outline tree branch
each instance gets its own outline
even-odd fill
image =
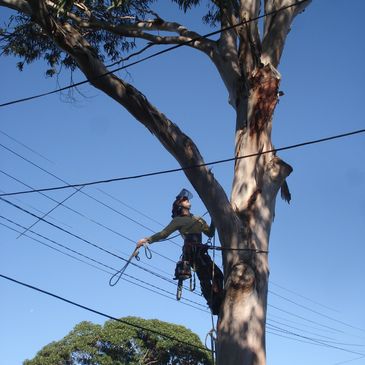
[[[30,7],[28,2],[24,0],[0,0],[0,6],[6,7],[23,13],[29,16],[31,16],[32,12],[31,7]]]
[[[202,165],[204,161],[195,143],[163,114],[154,107],[141,92],[116,76],[112,74],[100,77],[108,72],[103,63],[93,51],[92,48],[79,32],[68,23],[61,24],[50,16],[51,22],[39,16],[36,21],[53,40],[57,45],[71,56],[92,85],[107,94],[125,108],[158,139],[167,151],[171,153],[182,167]],[[206,166],[185,169],[184,172],[206,206],[216,224],[219,233],[227,235],[221,237],[221,242],[232,242],[232,234],[236,235],[235,240],[238,246],[238,227],[241,223],[233,210],[223,189]],[[32,0],[36,2],[42,6],[43,0]]]
[[[261,48],[261,42],[259,34],[258,25],[258,21],[252,21],[239,28],[239,36],[240,40],[239,53],[239,58],[242,69],[244,67],[247,75],[250,75],[253,70],[260,64]],[[239,21],[241,22],[258,17],[260,10],[260,0],[240,0]]]
[[[298,5],[282,10],[275,14],[265,18],[264,33],[262,49],[262,62],[265,64],[271,63],[277,69],[285,43],[286,38],[294,18],[308,6],[311,2],[311,0],[301,2],[293,0],[265,0],[265,12],[269,13],[283,7],[298,3]]]
[[[165,21],[156,14],[152,13],[157,17],[154,20],[140,21],[133,23],[114,24],[110,22],[95,19],[91,17],[91,12],[87,9],[85,10],[86,19],[81,18],[71,12],[64,12],[65,15],[82,29],[103,30],[125,37],[144,39],[155,44],[182,44],[187,43],[186,45],[197,49],[209,55],[209,57],[215,46],[215,42],[202,37],[200,34],[190,30],[176,22],[169,22]],[[152,31],[156,31],[176,33],[178,36],[163,36],[151,33]],[[46,3],[52,9],[58,9],[58,6],[52,0],[47,0]]]

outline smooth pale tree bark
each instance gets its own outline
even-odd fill
[[[273,115],[279,96],[280,75],[277,69],[283,50],[287,34],[296,15],[303,11],[310,1],[280,0],[269,0],[213,1],[220,13],[221,29],[259,16],[261,5],[267,13],[295,4],[264,19],[264,32],[260,38],[257,20],[221,33],[217,41],[200,38],[200,35],[175,22],[166,21],[151,11],[152,20],[142,20],[117,25],[96,19],[84,3],[75,3],[79,12],[64,12],[63,16],[70,20],[61,23],[54,11],[58,5],[49,0],[0,0],[0,5],[16,10],[31,17],[60,48],[70,55],[93,86],[104,92],[125,108],[156,137],[183,167],[196,166],[183,170],[206,206],[216,226],[223,248],[223,263],[225,279],[225,295],[218,321],[217,365],[262,365],[266,364],[265,343],[265,330],[269,269],[268,258],[269,241],[271,226],[275,212],[275,202],[278,191],[282,188],[282,196],[289,201],[290,197],[285,178],[292,172],[292,168],[272,152],[248,158],[236,159],[230,200],[208,167],[202,166],[204,161],[195,143],[163,114],[153,106],[141,92],[115,75],[99,76],[109,72],[82,34],[84,30],[102,30],[127,37],[139,38],[155,44],[179,44],[193,40],[188,46],[206,54],[214,63],[228,92],[229,102],[236,112],[236,126],[234,136],[234,148],[236,157],[272,150],[271,132]]]

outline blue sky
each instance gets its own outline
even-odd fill
[[[267,356],[269,365],[310,364],[333,365],[351,361],[355,365],[365,364],[365,357],[364,275],[365,194],[364,135],[357,136],[283,152],[279,155],[295,169],[288,181],[293,197],[290,206],[278,199],[270,246],[270,287],[268,317]],[[282,74],[281,88],[284,92],[275,114],[273,136],[275,146],[279,147],[364,128],[363,102],[365,77],[362,62],[365,56],[362,20],[365,4],[362,0],[324,0],[313,2],[306,12],[297,18],[290,33],[279,70]],[[80,87],[83,96],[75,93],[75,102],[67,102],[67,96],[54,95],[0,109],[0,130],[41,154],[42,158],[0,132],[0,143],[64,180],[73,183],[123,176],[179,167],[149,132],[113,101],[88,85]],[[52,250],[27,237],[18,238],[16,233],[0,224],[1,240],[0,273],[31,284],[117,317],[132,315],[183,324],[204,338],[211,327],[210,315],[206,313],[203,297],[183,291],[184,297],[198,303],[192,308],[174,300],[175,286],[131,266],[126,273],[171,292],[169,299],[123,281],[113,288],[108,285],[110,275]],[[202,55],[189,49],[179,49],[119,73],[141,90],[157,107],[196,141],[206,161],[231,157],[233,153],[234,115],[227,102],[227,94],[212,64]],[[138,239],[158,230],[169,221],[172,199],[182,187],[192,188],[181,172],[136,180],[117,182],[83,190],[110,207],[103,206],[78,192],[66,204],[85,217],[59,206],[50,216],[50,221],[127,258]],[[83,319],[102,324],[106,319],[1,279],[1,364],[19,365],[49,342],[60,339]],[[44,78],[45,68],[41,62],[26,66],[22,74],[15,69],[15,59],[1,57],[0,65],[3,74],[0,103],[57,88],[56,79]],[[60,185],[59,181],[0,146],[1,170],[35,188]],[[115,268],[122,267],[122,262],[44,223],[38,223],[32,230]],[[146,267],[170,278],[181,250],[169,241],[152,246],[156,253],[151,261],[142,260]],[[38,194],[29,194],[8,199],[37,215],[52,209],[56,203]],[[211,30],[200,23],[198,11],[185,18],[174,8],[170,8],[165,18],[177,17],[181,22],[203,33]],[[34,218],[1,202],[1,215],[24,226],[34,223]],[[229,194],[233,167],[231,163],[213,166],[214,173]],[[25,190],[25,186],[0,173],[0,190],[7,192]],[[196,193],[192,202],[194,214],[203,214],[205,210]],[[61,201],[71,194],[69,190],[47,193],[51,198]],[[70,76],[66,71],[58,82],[66,86]],[[0,21],[4,21],[9,13],[0,8]],[[77,72],[73,77],[77,81],[83,79]],[[309,337],[317,339],[317,344],[310,343]],[[128,220],[125,216],[137,221],[145,227]],[[1,218],[0,223],[15,226]],[[106,225],[118,235],[104,228],[100,224]],[[161,258],[158,253],[168,257],[171,261]],[[128,206],[154,219],[147,218]],[[115,200],[105,194],[110,194],[121,201]]]

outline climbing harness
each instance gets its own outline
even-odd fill
[[[127,267],[128,267],[134,257],[137,261],[140,261],[139,252],[139,248],[135,248],[133,252],[123,267],[118,271],[114,274],[112,276],[109,281],[109,285],[111,286],[115,286],[119,281],[124,273]],[[152,257],[152,253],[147,242],[143,244],[144,250],[145,255],[147,259],[151,259]]]

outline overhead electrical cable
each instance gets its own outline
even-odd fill
[[[306,333],[310,335],[314,335],[322,338],[323,342],[325,340],[336,340],[332,337],[331,337],[319,334],[312,331],[305,330],[298,327],[287,324],[280,321],[276,321],[276,320],[270,318],[270,319],[268,318],[266,323],[268,324],[275,323],[273,324],[284,326],[292,329],[297,331],[301,331],[302,333]]]
[[[325,318],[343,325],[360,331],[365,332],[365,330],[363,328],[357,327],[355,326],[327,315],[320,312],[312,309],[306,306],[300,304],[283,296],[276,293],[270,290],[269,289],[269,293],[280,298],[298,306],[304,309],[316,314]]]
[[[231,162],[270,153],[275,153],[281,151],[298,148],[309,145],[321,143],[332,140],[351,136],[364,133],[365,129],[361,129],[345,133],[335,135],[319,139],[308,141],[287,146],[268,150],[254,153],[246,155],[229,158],[200,164],[165,170],[161,170],[153,172],[127,176],[93,181],[75,184],[69,184],[55,187],[51,187],[38,189],[4,193],[0,194],[0,197],[19,195],[39,192],[52,191],[78,187],[83,186],[89,186],[114,182],[137,179],[159,175],[183,171],[191,169]]]
[[[270,285],[273,285],[285,291],[295,295],[312,303],[322,307],[329,310],[336,312],[340,312],[339,311],[335,309],[323,304],[313,300],[312,299],[305,296],[294,291],[284,287],[270,280]]]
[[[284,333],[299,337],[304,339],[309,340],[327,347],[340,350],[346,352],[358,355],[365,356],[365,354],[361,353],[341,347],[329,344],[321,340],[316,339],[311,337],[301,335],[291,331],[289,331],[273,325],[272,325],[267,326],[271,329],[274,329]]]
[[[302,4],[310,0],[299,0],[294,3],[280,8],[275,10],[247,20],[242,21],[236,24],[196,37],[189,40],[173,46],[169,47],[133,62],[123,66],[114,69],[107,72],[96,77],[79,82],[51,91],[27,97],[7,102],[0,104],[0,107],[3,107],[39,98],[73,88],[94,81],[112,74],[118,71],[125,69],[166,53],[184,46],[187,45],[192,44],[195,42],[221,33],[250,23],[266,17],[274,15],[280,12],[288,9]]]
[[[25,144],[1,130],[0,129],[0,133],[4,135],[13,141],[20,145],[26,149],[30,151],[39,157],[40,157],[45,160],[51,163],[55,163],[54,162],[50,160],[46,157],[37,151]]]
[[[111,275],[117,271],[117,269],[103,263],[66,246],[45,236],[35,232],[31,230],[28,231],[33,234],[60,247],[77,255],[95,263],[93,264],[89,262],[83,260],[73,255],[63,251],[55,247],[27,234],[24,234],[26,237],[43,245],[53,250],[69,257],[83,263],[96,269]],[[167,298],[175,301],[176,294],[168,291],[162,288],[152,284],[128,274],[123,275],[135,281],[132,281],[127,279],[125,280],[133,285],[136,285],[150,291]],[[192,300],[186,298],[182,298],[183,302],[181,303],[184,304],[209,314],[210,312],[201,308],[196,307],[196,305],[206,308],[206,306],[202,304]],[[21,225],[5,217],[0,215],[0,219],[1,218],[23,229],[26,228]],[[20,231],[3,223],[0,222],[0,226],[1,225],[15,232],[20,233]],[[186,301],[195,304],[195,306],[184,302]],[[106,268],[104,269],[96,265],[97,264]],[[159,290],[159,292],[155,290],[151,289],[152,288]],[[169,294],[169,296],[163,293]],[[105,270],[107,269],[112,271]]]
[[[63,203],[61,203],[57,200],[41,192],[39,192],[39,194],[56,203],[61,205],[66,209],[99,226],[105,229],[134,244],[135,244],[135,240],[134,240],[119,232],[109,227],[104,224],[99,222],[79,211],[74,209]],[[1,173],[10,178],[14,180],[31,189],[33,189],[33,187],[27,184],[21,180],[15,177],[0,169],[0,173]],[[163,258],[171,262],[175,262],[175,261],[164,255],[157,252],[153,250],[151,250],[154,254]],[[70,226],[67,227],[71,228]],[[161,271],[160,269],[157,270]]]
[[[292,323],[296,325],[313,329],[327,333],[333,334],[335,331],[331,329],[323,328],[319,328],[318,326],[314,326],[304,323],[298,321],[294,321],[285,317],[278,316],[274,314],[270,313],[270,318],[274,318],[285,321],[285,322]]]
[[[27,227],[25,227],[24,231],[20,233],[20,235],[16,238],[19,238],[25,233],[32,228],[39,222],[44,218],[48,216],[52,212],[61,205],[62,205],[68,200],[80,191],[83,187],[79,187],[81,188],[78,188],[60,202],[58,202],[58,204],[51,209],[49,210],[40,217],[42,218],[37,219],[34,223]]]
[[[343,333],[345,332],[342,330],[340,330],[331,326],[319,323],[318,321],[311,320],[302,316],[291,312],[280,308],[274,305],[270,304],[267,306],[275,309],[279,311],[301,319],[308,322],[313,323],[319,326],[330,329],[336,332],[344,334]]]
[[[23,205],[32,209],[36,212],[42,214],[42,215],[46,213],[45,212],[32,205],[21,200],[17,198],[11,198],[14,200]],[[57,222],[62,225],[68,228],[72,229],[72,227],[64,222],[57,219],[51,216],[49,216],[49,219],[51,219],[56,222]],[[4,192],[4,191],[0,189],[0,192]],[[1,169],[0,172],[2,172]]]
[[[27,214],[40,219],[47,224],[87,244],[98,249],[99,250],[111,255],[125,262],[129,261],[125,258],[90,241],[84,238],[49,221],[40,217],[33,213],[5,199],[0,197],[0,200],[14,207],[15,208],[20,210]],[[175,282],[171,279],[169,279],[159,274],[140,265],[130,261],[130,264],[163,280],[175,285]],[[198,295],[197,293],[193,292],[191,293]]]
[[[195,348],[206,351],[206,348],[202,346],[198,346],[193,344],[186,341],[181,340],[173,336],[151,329],[138,325],[130,323],[128,321],[114,317],[103,312],[99,311],[65,298],[56,294],[50,292],[37,287],[15,279],[6,275],[0,274],[2,278],[17,284],[39,292],[57,299],[72,305],[93,313],[116,321],[122,323],[131,327],[137,328],[144,331],[149,332],[179,343]]]
[[[47,291],[26,283],[5,275],[1,274],[0,275],[2,278],[17,284],[39,292],[75,306],[85,310],[108,318],[125,324],[135,328],[156,334],[161,336],[195,348],[201,349],[206,351],[206,347],[201,347],[182,340],[176,338],[170,335],[138,325],[132,324],[125,320],[119,319],[115,317],[89,307],[70,300],[53,293]],[[329,345],[315,339],[297,334],[293,332],[284,330],[279,327],[273,326],[269,326],[276,330],[283,333],[292,335],[300,338],[308,340],[315,344],[318,344],[330,348],[332,348],[351,353],[363,356],[365,356],[364,354],[346,349],[336,346]]]
[[[0,143],[0,147],[6,150],[10,153],[13,154],[18,157],[47,174],[51,176],[61,182],[69,185],[69,183],[63,179],[34,162],[18,153],[12,149]],[[118,214],[149,231],[153,232],[150,228],[135,220],[126,215],[105,203],[87,193],[83,191],[80,191],[80,193],[95,201],[101,205],[109,209]],[[78,187],[74,187],[75,189]]]
[[[0,147],[1,147],[10,153],[13,154],[31,165],[37,168],[61,182],[68,184],[68,182],[51,172],[39,165],[8,147],[0,143]],[[129,220],[145,229],[153,232],[153,230],[116,209],[100,200],[85,192],[81,190],[81,194],[93,200],[106,208],[123,217],[128,220]],[[181,247],[180,245],[173,241],[171,241],[175,246]],[[64,204],[60,203],[62,204],[57,204],[57,207]],[[75,187],[76,190],[79,187]],[[161,256],[163,254],[157,254]],[[31,189],[34,191],[36,189]]]
[[[132,263],[135,266],[139,267],[148,272],[171,283],[175,284],[173,281],[163,277],[162,276],[151,271],[147,269],[143,268],[136,264]],[[310,322],[313,322],[320,326],[328,327],[329,328],[333,328],[321,324],[317,322],[311,321],[305,318],[295,315],[295,316],[306,320]],[[72,233],[66,231],[68,233],[75,237],[80,239],[94,246],[95,246],[95,244],[91,243],[88,241],[83,239]],[[3,216],[0,216],[2,218],[17,225],[19,225],[18,224],[14,222]],[[45,238],[45,236],[43,236],[33,231],[31,232],[43,238]],[[96,246],[100,249],[109,253],[111,253],[110,252],[96,245]],[[127,260],[119,256],[116,256],[124,261],[128,261]],[[291,313],[284,310],[277,308],[280,310],[287,313]],[[53,240],[48,239],[52,242],[58,244]],[[91,261],[98,262],[95,260],[90,258]],[[333,329],[338,332],[343,332],[336,329]],[[193,292],[193,294],[199,295],[197,293]],[[75,253],[78,251],[71,251]],[[112,252],[111,255],[115,256]],[[1,200],[6,200],[2,198],[1,198]],[[102,265],[104,265],[99,262],[98,263]],[[60,229],[64,231],[66,230]],[[63,246],[64,248],[67,246]],[[271,306],[275,308],[277,307]],[[111,268],[114,270],[116,269]],[[86,257],[86,255],[83,256]]]

